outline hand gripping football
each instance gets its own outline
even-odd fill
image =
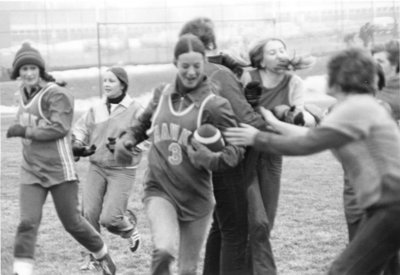
[[[214,152],[218,152],[222,150],[225,145],[225,143],[222,135],[218,128],[217,128],[211,124],[203,124],[194,132],[193,137],[196,140],[200,143],[204,145],[209,149]]]

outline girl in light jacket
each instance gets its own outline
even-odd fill
[[[128,240],[129,249],[134,253],[138,248],[140,240],[136,225],[136,217],[131,209],[127,209],[129,196],[135,181],[136,170],[140,159],[140,153],[129,163],[121,165],[116,162],[114,155],[115,140],[122,130],[134,124],[143,110],[142,106],[127,94],[129,82],[127,72],[122,67],[112,67],[106,71],[103,80],[103,89],[106,96],[102,101],[92,107],[78,119],[73,129],[73,149],[75,157],[90,155],[90,164],[86,182],[84,182],[82,190],[83,200],[83,212],[86,219],[100,232],[100,227],[103,226],[110,232]],[[85,270],[91,269],[96,266],[94,259],[90,256],[89,261],[80,269]]]

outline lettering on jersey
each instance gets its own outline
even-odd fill
[[[182,150],[182,146],[187,146],[188,144],[189,136],[193,133],[177,124],[171,123],[162,123],[161,125],[159,124],[155,125],[153,135],[153,139],[154,145],[162,141],[169,141],[171,142],[168,147],[169,154],[168,159],[169,163],[173,165],[179,165],[183,162]]]
[[[171,123],[161,123],[163,124],[158,124],[154,126],[153,139],[154,137],[154,143],[157,143],[161,141],[175,141],[183,146],[187,146],[189,137],[192,133],[192,131],[190,131],[184,128],[181,128],[181,126],[177,124]]]
[[[23,112],[19,114],[19,118],[18,119],[20,124],[24,126],[37,126],[40,119],[36,116],[32,114],[25,112]]]

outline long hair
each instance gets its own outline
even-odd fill
[[[265,45],[272,41],[278,41],[282,43],[285,49],[287,49],[286,45],[284,41],[278,38],[268,38],[261,40],[252,47],[249,52],[249,57],[251,64],[252,67],[259,69],[263,69],[262,65],[261,64],[264,58],[264,49]]]
[[[50,74],[43,69],[45,68],[39,68],[39,74],[42,79],[47,82],[53,82],[62,87],[64,87],[68,84],[64,81],[56,81],[56,79]]]

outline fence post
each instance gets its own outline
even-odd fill
[[[102,85],[101,68],[102,64],[101,57],[101,51],[100,34],[100,24],[102,23],[97,22],[97,29],[96,27],[97,33],[97,46],[98,68],[99,86],[99,91],[100,99],[102,96]]]

